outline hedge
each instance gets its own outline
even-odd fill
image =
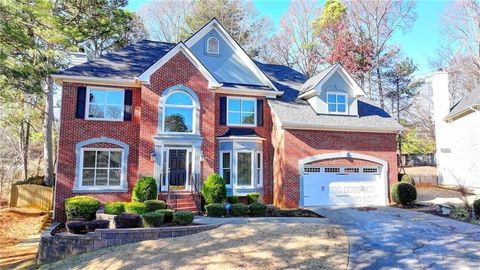
[[[142,215],[143,227],[159,227],[163,224],[164,220],[164,214],[160,212],[154,211],[156,212],[149,212]]]
[[[166,209],[166,205],[165,201],[161,200],[148,200],[144,202],[146,206],[148,212],[151,212],[162,209]]]
[[[473,203],[474,212],[477,218],[480,219],[480,199],[476,199]]]
[[[130,202],[125,204],[125,213],[128,213],[141,215],[147,212],[147,208],[145,204],[141,202]]]
[[[248,205],[250,216],[265,216],[266,212],[266,208],[267,208],[265,204],[258,202],[254,202]]]
[[[411,204],[416,200],[417,196],[417,192],[415,186],[409,183],[405,182],[400,182],[393,184],[391,187],[391,192],[393,201],[395,202],[403,205],[407,205]]]
[[[204,183],[202,187],[202,195],[205,199],[206,204],[219,203],[223,203],[226,199],[226,193],[227,195],[226,187],[225,183],[221,176],[215,173],[210,174],[204,182]]]
[[[88,220],[94,220],[96,217],[96,212],[100,206],[100,202],[95,198],[88,196],[75,196],[65,200],[65,209],[67,220],[71,220],[76,218],[80,218]]]
[[[160,209],[162,210],[157,210],[154,212],[158,212],[164,214],[164,223],[170,223],[174,220],[173,219],[174,210],[170,209]]]
[[[411,184],[415,186],[415,184],[416,186],[415,181],[412,176],[408,175],[403,175],[401,179],[401,182],[406,182]]]
[[[233,217],[238,217],[247,216],[248,214],[248,206],[244,204],[240,203],[236,203],[231,205],[230,215],[235,216]]]
[[[188,211],[178,211],[180,212],[175,212],[173,215],[173,223],[174,225],[183,226],[187,226],[192,224],[193,222],[194,217],[192,212]]]
[[[250,204],[256,202],[258,202],[260,197],[260,193],[251,193],[247,194],[247,203]]]
[[[205,208],[207,212],[207,216],[212,217],[220,217],[228,215],[224,204],[222,203],[213,203],[206,206],[205,207]]]
[[[142,220],[140,215],[134,214],[123,213],[114,217],[114,221],[116,228],[136,228],[141,227],[142,223]]]
[[[157,199],[157,189],[156,180],[152,177],[141,177],[137,182],[132,192],[132,202],[143,202],[147,200],[152,200]]]
[[[115,215],[121,214],[121,213],[125,212],[125,202],[111,202],[105,204],[105,209],[104,213],[106,214]]]
[[[237,196],[227,196],[226,201],[231,204],[234,204],[239,203],[239,197]]]

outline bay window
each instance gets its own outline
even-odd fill
[[[220,169],[220,173],[226,184],[226,186],[231,186],[231,167],[232,161],[231,152],[229,151],[221,151],[220,154],[220,163],[221,167]]]
[[[237,152],[237,184],[238,186],[247,187],[253,187],[253,156],[253,152]]]

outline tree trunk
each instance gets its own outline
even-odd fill
[[[28,170],[29,144],[30,130],[30,126],[27,119],[27,121],[22,121],[20,124],[20,145],[22,161],[23,169],[23,180],[26,180],[28,177]]]
[[[397,114],[397,121],[401,120],[400,119],[400,97],[401,99],[400,92],[400,87],[398,83],[396,85],[396,96],[397,94],[396,98]]]
[[[45,138],[44,143],[44,177],[45,184],[49,186],[53,186],[54,182],[54,177],[53,154],[53,126],[54,114],[53,109],[54,83],[52,78],[48,76],[47,81],[47,87],[45,95],[45,101],[44,124],[43,129]]]
[[[382,77],[380,67],[377,63],[376,71],[377,79],[378,92],[379,96],[380,105],[382,109],[385,109],[384,98],[384,96],[382,84]]]

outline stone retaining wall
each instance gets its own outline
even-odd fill
[[[82,235],[67,233],[53,233],[59,224],[57,222],[45,230],[42,235],[37,256],[37,264],[52,262],[71,256],[107,247],[146,240],[150,240],[188,235],[220,227],[218,224],[210,225],[201,225],[181,227],[140,228],[126,229],[98,229],[92,232]]]

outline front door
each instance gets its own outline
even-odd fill
[[[182,188],[182,190],[185,185],[186,179],[186,162],[187,150],[173,149],[169,149],[169,185],[173,188]]]

